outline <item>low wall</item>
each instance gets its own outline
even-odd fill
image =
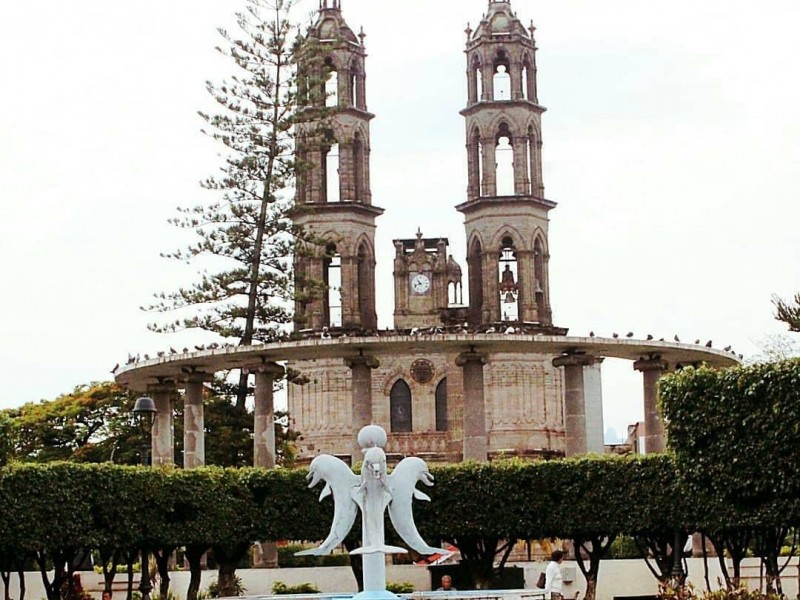
[[[269,594],[274,582],[281,581],[287,584],[315,583],[322,592],[357,592],[355,579],[349,567],[325,567],[320,568],[266,569],[247,569],[237,570],[248,596]],[[606,560],[601,563],[596,600],[612,600],[616,597],[627,596],[654,595],[657,591],[657,582],[643,560]],[[424,566],[387,566],[387,580],[393,582],[410,582],[417,591],[430,591],[430,573]],[[585,580],[574,562],[565,561],[563,565],[565,598],[574,598],[578,591],[582,597],[585,591]],[[797,597],[800,572],[797,559],[793,557],[782,575],[782,582],[785,595],[791,598]],[[26,589],[25,600],[41,600],[45,595],[40,573],[28,571],[25,575]],[[703,559],[688,559],[689,579],[698,591],[706,588]],[[743,564],[743,577],[750,587],[759,587],[760,569],[758,559],[746,559]],[[533,589],[539,574],[547,564],[543,562],[525,562],[512,565],[525,569],[526,587]],[[84,589],[99,600],[103,576],[85,571],[81,575]],[[175,571],[170,573],[172,590],[179,597],[184,598],[189,581],[189,571]],[[715,558],[708,561],[708,578],[713,588],[719,587],[721,578],[718,562]],[[117,575],[114,586],[116,600],[123,600],[126,579],[123,573]],[[216,577],[216,571],[210,570],[202,573],[201,589],[205,589]],[[11,581],[10,598],[19,600],[19,585],[15,574]],[[138,586],[139,574],[136,573],[134,586]]]

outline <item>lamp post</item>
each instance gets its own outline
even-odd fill
[[[137,399],[133,409],[134,414],[142,434],[141,459],[141,464],[146,467],[149,463],[152,429],[153,422],[157,411],[154,401],[150,398],[145,396]],[[149,571],[149,553],[144,542],[141,551],[141,574],[139,588],[142,600],[150,600],[150,593],[152,590]]]

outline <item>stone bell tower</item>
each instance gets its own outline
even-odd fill
[[[548,267],[548,212],[557,205],[543,197],[541,117],[545,110],[538,102],[536,56],[533,24],[526,28],[512,10],[510,1],[492,1],[476,29],[467,28],[466,56],[467,60],[468,104],[461,114],[465,117],[468,165],[467,201],[456,207],[465,215],[469,287],[470,324],[474,327],[502,322],[516,323],[546,331],[552,328]]]
[[[305,50],[298,62],[298,93],[304,106],[299,109],[296,137],[297,180],[296,207],[293,216],[295,224],[307,230],[315,240],[296,254],[295,263],[296,288],[295,329],[319,331],[323,328],[350,330],[375,329],[377,325],[375,302],[375,220],[384,210],[372,205],[370,186],[370,137],[369,124],[374,115],[368,112],[366,102],[364,33],[354,34],[342,16],[340,0],[321,0],[317,20],[307,32]]]

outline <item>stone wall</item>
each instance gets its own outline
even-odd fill
[[[456,354],[421,355],[400,354],[391,356],[377,356],[380,366],[372,371],[372,421],[383,426],[390,435],[386,453],[397,456],[417,455],[434,462],[461,460],[463,433],[463,371],[455,365]],[[485,370],[484,387],[486,402],[485,415],[490,455],[541,455],[564,452],[563,377],[561,371],[553,367],[550,356],[506,353],[490,354]],[[307,461],[319,454],[349,455],[353,431],[351,373],[340,358],[290,363],[290,367],[301,372],[309,382],[304,385],[290,384],[288,392],[288,405],[294,428],[303,435],[298,444],[300,462]],[[408,433],[391,433],[390,394],[393,385],[401,379],[408,384],[412,395],[412,431]],[[437,385],[447,378],[447,431],[436,431],[435,396]],[[411,365],[420,359],[429,360],[433,370],[427,382],[413,375]]]

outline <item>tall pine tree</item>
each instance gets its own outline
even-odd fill
[[[789,326],[789,330],[795,332],[800,332],[800,292],[794,296],[793,301],[786,301],[777,296],[773,296],[773,304],[776,310],[775,316],[777,320],[784,322]]]
[[[293,302],[292,255],[304,235],[290,220],[291,194],[298,165],[294,161],[292,130],[297,107],[295,52],[303,43],[289,17],[293,0],[247,0],[246,10],[236,15],[240,36],[234,36],[224,29],[219,30],[228,47],[217,49],[236,63],[238,73],[222,83],[207,82],[207,89],[222,110],[215,114],[199,113],[208,125],[204,132],[224,145],[227,151],[219,174],[200,182],[203,188],[217,193],[220,200],[204,205],[179,209],[180,215],[169,221],[178,227],[195,231],[196,243],[163,256],[185,262],[202,262],[207,257],[213,257],[194,284],[173,292],[155,294],[158,302],[144,309],[163,313],[178,311],[181,316],[168,324],[150,324],[152,332],[173,332],[186,329],[201,329],[236,341],[240,345],[279,340],[286,336]],[[247,394],[247,374],[240,374],[236,406],[243,411]]]

